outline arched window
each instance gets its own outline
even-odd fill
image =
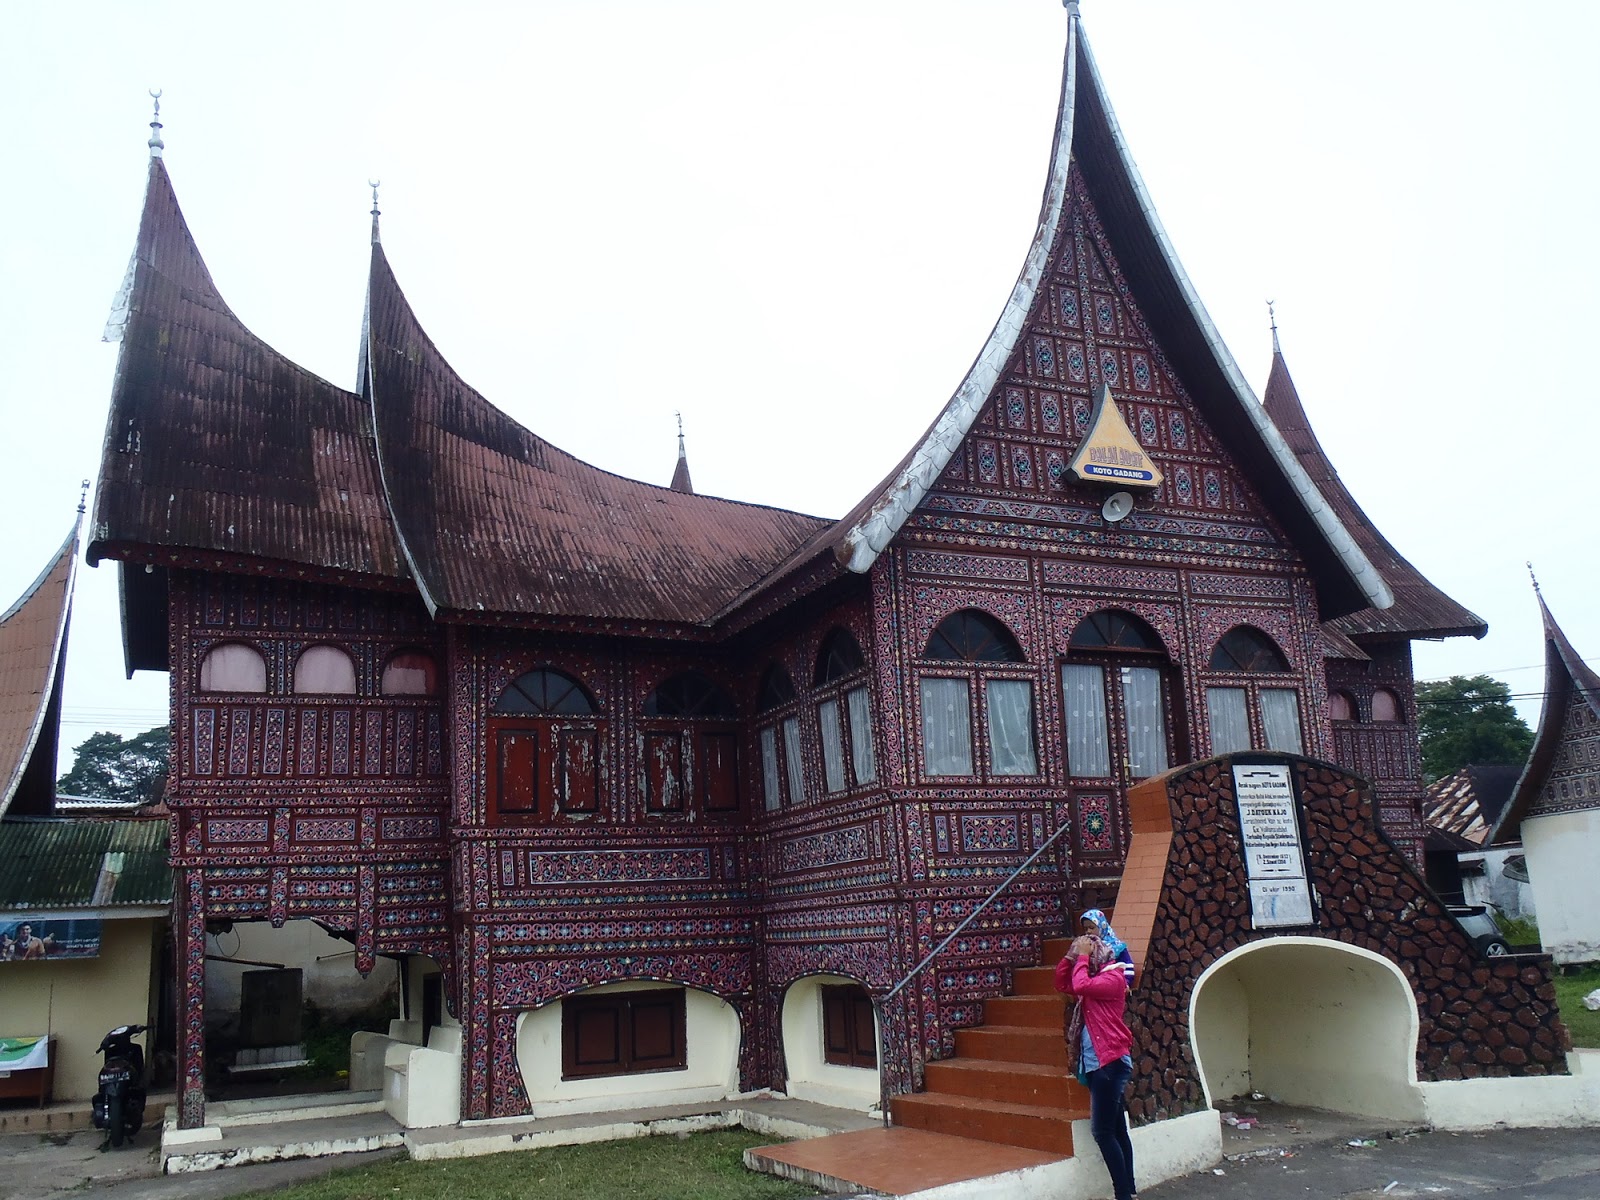
[[[438,689],[437,670],[434,658],[424,651],[405,650],[394,654],[385,665],[381,678],[380,691],[382,695],[435,695]]]
[[[489,727],[495,754],[495,768],[490,807],[490,820],[506,823],[526,823],[564,817],[592,817],[600,814],[602,794],[600,750],[601,719],[594,699],[578,680],[555,669],[543,668],[525,673],[510,684],[496,701]]]
[[[739,808],[736,709],[730,693],[697,670],[688,670],[665,679],[647,696],[643,706],[642,736],[645,766],[646,812],[654,814],[687,813],[691,797],[697,798],[700,811],[710,815],[735,813]]]
[[[841,627],[833,629],[823,640],[818,656],[814,681],[817,686],[823,686],[835,682],[865,667],[865,659],[858,643],[849,631]]]
[[[1238,626],[1224,634],[1214,648],[1209,665],[1211,670],[1221,672],[1258,673],[1284,673],[1290,670],[1289,663],[1277,645],[1264,632],[1249,626]]]
[[[1289,673],[1292,669],[1285,655],[1267,634],[1251,626],[1241,625],[1226,632],[1215,646],[1209,663],[1211,672],[1247,677],[1236,684],[1207,687],[1208,712],[1211,728],[1211,751],[1218,755],[1259,748],[1302,754],[1304,748],[1299,711],[1299,693],[1295,687],[1266,686],[1264,681],[1249,677]]]
[[[1358,712],[1354,699],[1349,693],[1342,690],[1335,690],[1329,694],[1329,711],[1331,719],[1338,721],[1354,721],[1358,719]]]
[[[1395,693],[1383,688],[1374,689],[1371,706],[1372,720],[1376,722],[1394,723],[1403,721],[1403,709]]]
[[[1032,671],[1004,673],[1005,666],[1027,662],[1017,639],[998,619],[978,609],[964,609],[948,616],[932,631],[923,658],[938,667],[923,672],[919,682],[922,723],[923,774],[936,777],[1036,776],[1039,772],[1035,740]],[[987,730],[988,762],[979,765],[974,756],[975,734],[972,698],[975,693],[984,697],[980,722]]]
[[[1124,788],[1133,781],[1161,773],[1170,765],[1171,748],[1167,716],[1167,653],[1160,637],[1141,617],[1108,608],[1088,614],[1075,627],[1068,641],[1068,658],[1061,668],[1068,771],[1076,786],[1090,792]],[[1106,845],[1115,846],[1107,817]]]
[[[801,744],[800,724],[796,706],[797,694],[788,671],[781,664],[773,663],[765,670],[758,690],[757,713],[771,717],[757,730],[761,756],[764,805],[769,812],[786,806],[803,803],[806,798],[806,782]]]
[[[974,609],[956,611],[941,622],[932,633],[924,653],[924,658],[942,661],[991,662],[1024,663],[1025,658],[1017,640],[1001,622],[984,612]]]
[[[294,690],[296,694],[354,694],[356,690],[355,664],[349,654],[339,647],[323,644],[310,646],[303,651],[296,662],[294,670]]]
[[[265,659],[255,648],[241,643],[222,643],[209,649],[201,660],[199,676],[199,691],[206,692],[249,693],[265,693],[267,689]]]
[[[857,641],[849,631],[841,627],[833,629],[823,640],[816,665],[815,682],[820,690],[817,709],[826,790],[830,794],[838,794],[876,780],[876,772],[868,685],[863,680],[850,687],[850,679],[863,673],[867,664]]]

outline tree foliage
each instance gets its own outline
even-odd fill
[[[57,780],[57,792],[64,795],[105,798],[130,802],[153,803],[160,800],[164,791],[170,755],[169,727],[161,726],[126,739],[113,732],[96,732],[76,747],[73,768]]]
[[[1474,676],[1452,676],[1448,680],[1420,683],[1416,693],[1419,733],[1424,771],[1430,781],[1443,778],[1468,765],[1519,765],[1525,761],[1533,745],[1533,733],[1511,704],[1509,685],[1482,673]]]

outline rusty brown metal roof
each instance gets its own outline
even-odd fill
[[[76,520],[73,531],[34,583],[0,619],[0,816],[10,813],[48,814],[53,794],[59,720],[59,700],[66,645],[77,538]]]
[[[126,312],[87,556],[91,565],[103,557],[148,561],[151,549],[174,548],[220,552],[279,563],[306,564],[359,576],[405,578],[407,570],[384,502],[363,399],[298,367],[254,336],[231,312],[218,292],[187,227],[162,160],[152,159],[137,243],[127,285]]]
[[[810,516],[660,487],[610,474],[554,447],[501,412],[459,377],[428,338],[397,283],[381,246],[374,244],[369,288],[367,364],[378,450],[389,503],[409,562],[430,609],[438,616],[504,615],[600,618],[703,625],[828,522]]]
[[[1451,775],[1428,786],[1423,801],[1423,820],[1426,825],[1460,836],[1477,845],[1483,844],[1511,794],[1522,768],[1518,765],[1473,765],[1462,768]]]
[[[1394,605],[1383,610],[1369,608],[1341,617],[1332,624],[1350,637],[1440,637],[1469,635],[1479,639],[1487,633],[1487,623],[1435,587],[1385,539],[1345,487],[1314,433],[1280,350],[1275,349],[1263,406],[1313,481],[1394,593]]]

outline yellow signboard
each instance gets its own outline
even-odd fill
[[[1119,412],[1108,385],[1102,385],[1085,439],[1067,468],[1071,477],[1080,482],[1108,485],[1120,488],[1154,489],[1162,483],[1163,475],[1139,443]]]

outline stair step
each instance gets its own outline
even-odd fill
[[[1047,966],[1036,966],[1013,969],[1013,978],[1012,995],[1043,995],[1058,996],[1054,982],[1054,964]]]
[[[1063,1026],[1065,1006],[1064,997],[1057,995],[1013,995],[985,1000],[984,1023],[989,1024],[1060,1030]]]
[[[1064,1068],[1066,1064],[1066,1049],[1061,1028],[986,1025],[955,1031],[956,1055],[994,1061],[1041,1064]]]
[[[1072,1131],[1073,1112],[1063,1108],[999,1103],[954,1095],[922,1093],[897,1096],[891,1102],[893,1118],[896,1125],[1027,1148],[1065,1156],[1073,1154]]]
[[[986,1060],[959,1057],[927,1063],[925,1077],[926,1094],[949,1094],[996,1102],[1067,1109],[1079,1117],[1086,1117],[1089,1110],[1088,1091],[1061,1066]]]
[[[1041,962],[1053,969],[1060,959],[1065,956],[1075,937],[1061,937],[1059,938],[1049,938],[1044,941],[1041,948]]]

